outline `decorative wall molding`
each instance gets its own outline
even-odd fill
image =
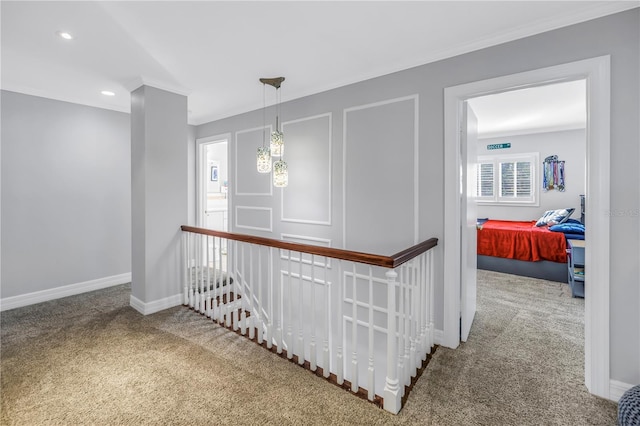
[[[268,192],[239,192],[238,189],[240,185],[238,169],[239,171],[239,161],[241,161],[238,151],[240,143],[238,137],[243,134],[254,132],[260,132],[260,140],[262,140],[262,135],[263,131],[269,136],[272,128],[271,124],[264,127],[263,126],[247,129],[236,131],[234,137],[235,143],[234,170],[235,182],[233,183],[234,193],[237,196],[273,196],[273,186],[271,183],[271,174],[269,174],[269,179]],[[252,164],[255,170],[256,164],[256,151],[259,145],[255,145],[252,160]],[[242,161],[247,160],[243,158]]]
[[[294,120],[283,122],[281,127],[286,136],[287,132],[283,129],[288,125],[319,119],[328,118],[328,141],[327,145],[328,151],[328,162],[325,176],[328,181],[328,189],[329,187],[328,198],[326,201],[327,211],[327,221],[301,218],[287,217],[285,215],[285,196],[289,190],[283,190],[281,200],[281,221],[287,222],[320,225],[326,225],[330,226],[332,223],[332,199],[333,195],[332,176],[332,113],[326,113],[302,118]]]
[[[379,107],[394,103],[413,101],[414,107],[413,115],[414,125],[414,131],[413,140],[414,144],[413,151],[414,156],[413,163],[413,197],[414,206],[413,210],[414,244],[418,244],[419,234],[419,94],[390,99],[372,103],[350,107],[343,110],[343,192],[342,196],[343,216],[343,247],[348,247],[347,242],[347,150],[348,141],[347,139],[348,119],[348,113],[360,110]]]
[[[66,297],[118,285],[129,283],[131,282],[131,272],[97,279],[53,288],[49,289],[0,299],[0,311],[3,311]]]
[[[130,295],[130,306],[143,315],[147,315],[151,314],[170,308],[181,305],[182,303],[182,296],[180,293],[168,297],[150,302],[144,302],[132,295]]]
[[[235,227],[240,228],[271,232],[273,231],[273,218],[272,220],[273,213],[273,209],[270,207],[241,206],[240,206],[235,206]],[[268,212],[268,227],[255,226],[250,224],[242,224],[239,219],[239,211],[246,210],[263,211]]]

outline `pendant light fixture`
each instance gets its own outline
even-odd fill
[[[274,163],[273,168],[273,183],[275,187],[286,187],[288,184],[288,172],[287,168],[288,168],[287,164],[282,158]]]
[[[276,89],[276,115],[275,130],[271,133],[270,140],[270,145],[271,153],[272,157],[281,157],[284,153],[284,136],[280,129],[279,123],[280,107],[280,102],[281,100],[279,88],[281,83],[284,79],[284,77],[279,77],[281,78],[274,79],[274,86]]]
[[[260,172],[261,158],[261,153],[266,160],[265,149],[269,150],[269,170],[262,173],[268,173],[271,169],[271,157],[280,157],[280,159],[273,164],[273,184],[277,187],[286,187],[288,184],[288,175],[287,164],[284,160],[284,136],[279,127],[280,102],[279,91],[281,84],[285,79],[284,77],[278,77],[276,78],[260,78],[259,80],[263,85],[263,95],[264,93],[264,88],[267,84],[273,86],[276,90],[276,118],[275,129],[271,134],[269,148],[264,147],[264,137],[263,140],[263,147],[258,148],[258,168]],[[266,107],[263,110],[263,122],[264,120],[264,114]],[[264,94],[263,96],[263,105],[264,103]],[[266,165],[263,169],[266,170]]]
[[[266,123],[265,116],[266,107],[265,92],[265,85],[263,82],[263,129],[262,146],[257,148],[257,171],[260,173],[270,173],[272,168],[270,149],[268,146],[265,146],[265,141],[266,137],[265,132]]]

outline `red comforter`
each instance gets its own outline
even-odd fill
[[[567,261],[565,237],[563,233],[550,231],[545,227],[535,227],[536,221],[524,222],[489,220],[483,224],[477,233],[477,254],[498,257],[530,261],[536,261],[545,260],[563,263]]]

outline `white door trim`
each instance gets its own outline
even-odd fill
[[[205,185],[203,170],[203,163],[206,159],[206,156],[204,152],[205,146],[210,143],[227,142],[227,159],[229,159],[231,133],[227,133],[225,134],[210,136],[196,139],[196,197],[196,226],[200,227],[204,227],[204,218],[202,204],[202,194],[201,192]],[[232,203],[230,190],[227,194],[228,200],[228,210],[231,211]],[[231,230],[231,217],[229,217],[228,229]],[[229,160],[226,163],[231,164]]]
[[[585,251],[585,261],[589,268],[588,281],[599,285],[585,285],[585,384],[591,393],[604,398],[610,398],[610,338],[609,334],[610,314],[609,302],[610,298],[609,216],[610,200],[610,56],[604,56],[556,66],[445,88],[444,101],[445,115],[444,120],[445,130],[444,149],[445,169],[444,276],[444,325],[443,346],[455,348],[459,345],[460,295],[460,184],[460,140],[461,104],[469,98],[521,88],[586,78],[587,96],[587,136],[586,159],[587,163],[586,204],[587,245]]]

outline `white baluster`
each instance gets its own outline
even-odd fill
[[[189,263],[189,252],[188,248],[189,242],[189,237],[190,233],[186,232],[182,232],[182,243],[183,265],[184,269],[183,292],[183,305],[189,305],[189,292],[188,287],[190,283],[189,276],[190,272]]]
[[[246,321],[248,329],[248,335],[250,340],[253,340],[255,336],[255,323],[254,300],[254,291],[253,284],[254,280],[253,269],[253,254],[252,245],[248,244],[249,252],[249,260],[248,297],[247,295],[248,303],[248,308],[249,312]],[[246,283],[243,277],[243,283],[246,287]]]
[[[428,259],[429,279],[428,283],[429,291],[429,326],[428,324],[429,332],[429,353],[434,344],[434,279],[434,273],[433,259],[434,255],[433,253],[433,249],[428,251]]]
[[[189,290],[190,294],[189,301],[189,307],[193,309],[195,302],[195,293],[194,289],[197,282],[197,271],[196,267],[197,267],[196,261],[197,257],[196,251],[197,239],[197,234],[193,234],[192,241],[191,240],[192,247],[191,251],[192,251],[191,255],[194,256],[190,260],[191,271],[190,274],[190,286]]]
[[[299,259],[299,269],[298,267],[299,276],[298,278],[299,282],[298,286],[299,290],[299,314],[297,327],[298,331],[298,364],[303,366],[305,357],[304,334],[304,321],[305,323],[304,309],[303,294],[304,284],[302,272],[302,266],[303,262],[302,257],[302,253],[298,251]]]
[[[316,345],[315,338],[316,340],[315,332],[316,334],[315,314],[316,310],[315,299],[315,259],[314,255],[311,255],[311,277],[310,300],[311,328],[310,344],[309,348],[310,352],[310,359],[309,357],[311,371],[316,371],[317,367],[316,356]]]
[[[257,338],[257,342],[261,345],[263,341],[263,323],[262,292],[262,284],[263,286],[262,277],[262,265],[261,246],[257,246],[258,254],[258,305],[256,318],[254,324],[256,328]]]
[[[369,301],[368,334],[368,357],[369,355],[368,364],[368,399],[373,401],[375,394],[375,378],[374,355],[374,328],[373,281],[373,271],[371,266],[369,266]]]
[[[404,374],[405,386],[409,385],[411,381],[411,375],[412,365],[410,359],[410,319],[409,321],[411,303],[410,300],[410,283],[411,273],[406,265],[404,269],[405,273],[404,280],[401,280],[405,290],[404,291],[405,301],[403,313],[404,317],[404,364]]]
[[[225,292],[226,299],[223,299],[224,305],[223,311],[225,316],[225,326],[230,327],[232,323],[231,312],[231,308],[232,304],[230,303],[231,291],[231,286],[229,282],[226,283],[224,294]],[[244,245],[241,245],[241,250],[242,258],[241,263],[242,273],[241,277],[242,277],[241,281],[244,280],[245,275],[244,274],[244,265],[245,261],[244,256]],[[236,257],[237,255],[237,246],[240,244],[235,244],[236,248]],[[242,287],[242,282],[240,284]]]
[[[398,377],[401,387],[400,389],[401,395],[404,395],[405,377],[404,354],[404,288],[403,284],[404,274],[404,268],[400,266],[400,273],[398,286],[399,288],[398,300],[399,304],[398,311]]]
[[[397,274],[393,269],[386,272],[387,282],[387,350],[386,375],[384,391],[384,409],[395,414],[399,412],[401,407],[401,395],[398,374],[398,351],[397,353],[398,344],[396,336],[396,282]]]
[[[359,387],[358,380],[358,361],[357,342],[358,344],[357,335],[357,285],[357,271],[355,262],[352,262],[352,272],[353,276],[352,289],[352,298],[353,302],[352,307],[352,334],[351,338],[352,344],[352,364],[351,385],[351,389],[354,393],[358,391]]]
[[[421,296],[422,292],[421,287],[421,273],[420,256],[413,259],[413,265],[415,277],[414,285],[412,293],[413,311],[412,319],[415,329],[414,341],[415,339],[415,353],[416,351],[415,359],[416,365],[415,363],[416,374],[421,365],[422,342],[421,337],[421,319],[422,315],[421,300]]]
[[[292,276],[291,263],[291,249],[288,252],[288,279],[289,287],[288,296],[287,311],[288,315],[287,324],[287,358],[292,360],[294,349],[293,341],[292,318],[293,292]]]
[[[222,266],[220,262],[220,273],[218,273],[218,264],[216,260],[216,253],[214,250],[214,279],[212,291],[212,307],[211,305],[212,313],[211,318],[217,321],[219,317],[219,312],[217,298],[222,289]],[[217,237],[220,244],[221,244],[221,237]],[[220,285],[220,290],[218,290],[218,285]],[[214,247],[215,245],[215,238],[214,240]],[[218,251],[218,257],[220,255]]]
[[[329,282],[327,273],[329,258],[324,256],[324,263],[325,303],[325,331],[323,349],[323,376],[328,379],[330,375],[330,345],[331,321],[330,322],[331,315],[330,311],[331,303],[331,283]]]
[[[419,256],[419,262],[420,280],[419,284],[420,292],[420,313],[419,317],[420,337],[420,358],[422,362],[426,360],[427,335],[426,330],[427,306],[426,304],[427,298],[426,276],[425,257],[425,252]]]
[[[247,334],[248,319],[247,321],[247,308],[249,311],[249,315],[251,315],[251,309],[249,303],[251,303],[251,296],[247,296],[245,268],[244,249],[244,245],[242,248],[241,275],[240,273],[239,288],[241,289],[237,290],[240,294],[242,299],[240,303],[241,309],[239,322],[240,329],[242,336]],[[233,296],[237,299],[237,295]],[[236,287],[234,284],[234,288]]]
[[[219,281],[218,270],[216,259],[216,238],[219,242],[221,237],[213,237],[212,240],[213,247],[212,248],[212,257],[211,261],[212,263],[211,267],[213,270],[213,274],[212,281],[208,285],[208,316],[214,320],[214,309],[213,304],[215,303],[216,289]]]
[[[239,276],[237,266],[237,242],[232,240],[227,240],[227,257],[223,266],[221,253],[219,253],[220,267],[220,283],[217,291],[218,307],[217,313],[218,313],[219,322],[221,322],[224,314],[222,307],[223,296],[225,289],[231,286],[231,276],[232,274],[236,283]],[[226,272],[226,280],[223,274],[223,268]]]
[[[267,348],[271,350],[273,343],[273,326],[274,308],[273,299],[274,295],[273,280],[273,272],[272,268],[273,262],[273,247],[269,247],[268,251],[269,257],[267,266],[268,280],[268,314],[267,333],[266,337],[267,343]]]
[[[217,256],[219,256],[219,250],[217,253],[215,249],[216,245],[216,241],[218,241],[218,244],[221,244],[221,237],[215,237],[213,242],[214,246],[213,257],[213,281],[211,287],[211,318],[214,319],[216,318],[216,312],[215,307],[216,303],[216,299],[218,292],[218,285],[222,285],[222,274],[219,268],[217,260]]]
[[[197,234],[197,242],[196,253],[197,257],[196,278],[196,283],[194,305],[194,309],[196,312],[200,312],[200,307],[201,289],[203,277],[202,260],[202,234]]]
[[[338,386],[344,384],[344,365],[343,352],[344,330],[343,308],[344,298],[344,287],[345,285],[342,270],[342,260],[338,260],[338,302],[337,307],[338,329],[338,333],[336,355],[336,377]]]
[[[279,293],[279,299],[278,320],[276,334],[277,353],[282,354],[284,343],[283,339],[284,327],[284,279],[283,275],[279,272],[281,267],[278,266],[277,271],[278,269]],[[280,261],[281,252],[282,251],[278,250],[278,255],[277,259],[278,265],[280,265],[281,259]],[[274,258],[274,262],[276,261]],[[275,262],[274,265],[275,268]]]
[[[417,260],[413,259],[411,262],[411,273],[412,277],[411,286],[411,349],[410,353],[412,369],[411,376],[415,376],[420,365],[418,351],[419,350],[418,346],[418,313],[419,309],[418,307],[419,301],[418,272]]]
[[[210,261],[209,258],[209,238],[208,234],[205,238],[206,262],[206,282],[203,288],[203,291],[201,299],[201,312],[206,315],[210,316],[209,312],[210,298],[210,290],[211,270],[209,266]]]

